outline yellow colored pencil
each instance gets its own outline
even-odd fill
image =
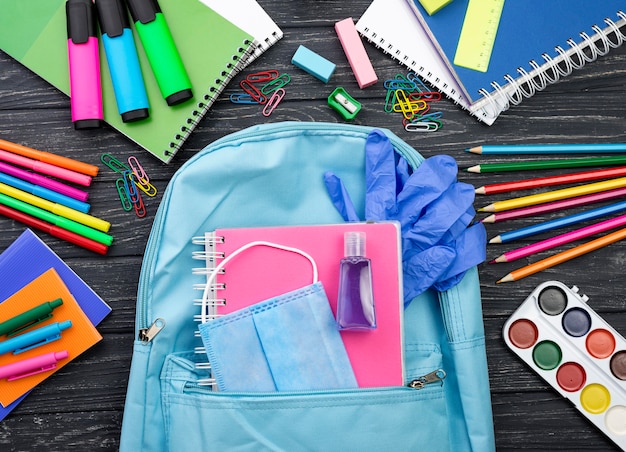
[[[496,202],[477,210],[483,212],[497,212],[536,205],[590,194],[626,187],[626,176],[614,179],[562,189],[500,201]]]
[[[111,226],[109,222],[79,211],[45,199],[15,188],[0,182],[0,193],[1,193],[29,204],[35,206],[76,222],[85,225],[103,232],[108,232]]]
[[[626,238],[626,228],[624,228],[573,248],[562,252],[515,270],[505,276],[496,283],[500,283],[516,281],[536,273],[585,254]]]

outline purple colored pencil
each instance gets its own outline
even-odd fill
[[[611,190],[583,196],[532,206],[495,213],[486,217],[481,221],[484,223],[494,223],[502,221],[526,217],[589,204],[610,200],[621,197],[626,196],[626,188]]]
[[[612,229],[626,225],[626,215],[622,215],[617,217],[597,223],[569,232],[529,245],[510,251],[506,252],[489,263],[502,263],[509,262],[565,244],[599,233]]]
[[[86,202],[89,196],[87,192],[78,189],[68,185],[35,173],[31,173],[3,162],[0,162],[0,172],[4,173],[42,187],[44,187],[61,194],[65,195],[83,202]]]

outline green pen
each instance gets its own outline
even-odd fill
[[[51,317],[52,315],[52,311],[63,304],[62,298],[58,298],[49,302],[45,302],[25,312],[0,323],[0,336],[6,335],[8,336],[12,336],[25,330]]]
[[[156,0],[126,0],[138,34],[162,95],[170,106],[184,102],[193,96],[191,83],[164,16]]]
[[[0,194],[0,203],[17,210],[53,224],[57,226],[108,246],[112,245],[113,237],[105,233],[63,217],[52,213],[38,207],[29,204],[1,193]]]

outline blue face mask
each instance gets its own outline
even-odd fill
[[[201,324],[199,329],[209,360],[219,391],[265,392],[270,391],[295,391],[329,389],[356,388],[357,383],[322,284],[317,281],[315,263],[310,259],[314,267],[314,284],[261,302],[246,308]],[[265,242],[256,245],[272,246],[282,249],[287,248]]]

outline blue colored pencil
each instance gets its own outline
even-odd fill
[[[626,143],[599,143],[595,144],[548,144],[526,145],[487,145],[470,148],[464,151],[477,154],[503,155],[501,154],[533,154],[537,155],[544,154],[568,154],[591,153],[626,153]]]
[[[579,223],[585,221],[594,219],[621,211],[626,210],[626,200],[618,203],[613,204],[595,209],[553,220],[539,223],[531,226],[503,233],[491,239],[488,243],[505,243],[555,229]]]

